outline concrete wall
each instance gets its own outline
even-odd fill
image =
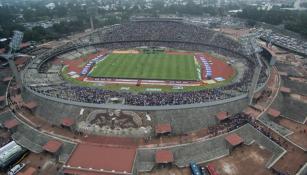
[[[205,107],[173,110],[165,110],[157,111],[153,112],[154,120],[155,123],[171,123],[174,133],[179,134],[183,133],[197,130],[218,124],[215,116],[218,112],[225,111],[229,112],[231,114],[239,113],[241,111],[248,105],[248,101],[247,97],[242,99],[231,102],[215,105]]]
[[[233,101],[229,99],[222,101],[218,103],[216,101],[211,103],[204,103],[203,107],[193,106],[189,108],[186,106],[182,109],[172,109],[172,105],[170,109],[151,110],[150,114],[153,116],[152,119],[154,124],[161,123],[171,123],[175,134],[178,134],[192,131],[211,126],[216,124],[215,114],[221,111],[226,111],[230,113],[237,113],[243,110],[247,106],[248,102],[247,98],[241,97],[243,98],[233,99]],[[26,91],[25,90],[22,97],[26,100],[33,100],[37,101],[38,105],[37,109],[35,111],[35,115],[42,117],[52,123],[58,125],[63,117],[71,117],[77,119],[80,115],[80,111],[82,108],[90,110],[95,110],[100,109],[104,107],[104,105],[100,105],[96,106],[94,103],[92,107],[86,107],[86,105],[76,105],[61,103],[55,101],[40,97]],[[139,111],[150,111],[148,110],[136,110]]]

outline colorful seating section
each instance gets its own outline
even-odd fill
[[[202,79],[211,79],[211,78],[213,74],[212,72],[211,61],[206,58],[202,55],[198,54],[197,56],[196,54],[196,59],[197,59],[201,66],[202,72]]]
[[[88,64],[86,64],[86,66],[82,69],[81,74],[83,76],[88,74],[94,66],[95,64],[99,62],[104,60],[106,58],[106,54],[102,54],[100,55],[99,55],[90,61],[89,60]]]

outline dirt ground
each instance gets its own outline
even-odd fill
[[[306,149],[307,149],[307,125],[305,124],[301,124],[297,123],[285,118],[281,118],[276,122],[281,125],[285,127],[294,132],[294,133],[288,136],[289,139],[300,146]]]
[[[222,77],[226,80],[234,76],[236,72],[235,72],[234,68],[226,63],[225,60],[222,60],[217,58],[213,56],[208,53],[206,53],[204,54],[207,59],[213,63],[211,66],[213,71],[212,74],[213,72],[212,78]]]
[[[289,144],[287,148],[287,153],[272,167],[275,169],[281,172],[286,173],[290,175],[295,175],[303,165],[304,164],[307,162],[307,154],[303,151]]]
[[[234,149],[230,156],[225,157],[212,162],[211,162],[215,167],[217,172],[221,175],[247,175],[245,174],[254,175],[268,175],[272,174],[271,171],[266,168],[265,167],[266,162],[269,160],[272,155],[269,151],[260,146],[256,144],[253,144],[249,146],[243,145]]]
[[[192,174],[189,168],[185,168],[181,169],[175,166],[171,167],[169,167],[161,169],[162,168],[155,168],[152,172],[148,173],[139,173],[139,175],[190,175]]]
[[[284,173],[291,175],[295,175],[299,170],[307,161],[307,154],[302,150],[292,144],[286,140],[275,133],[273,132],[271,132],[271,137],[272,137],[280,143],[283,148],[287,151],[285,155],[274,164],[273,168],[278,171]]]
[[[254,175],[270,175],[273,173],[265,167],[266,162],[269,160],[272,154],[267,150],[260,146],[256,144],[248,145],[243,145],[233,150],[233,151],[230,155],[211,162],[215,167],[219,175],[247,175],[245,174]],[[191,172],[189,168],[182,168],[182,169],[172,166],[173,167],[159,168],[155,168],[152,172],[148,173],[141,173],[138,175],[191,175]],[[201,165],[206,167],[206,164]]]

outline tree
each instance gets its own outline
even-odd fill
[[[247,21],[247,25],[251,27],[254,27],[256,25],[256,21],[252,19],[248,19]]]

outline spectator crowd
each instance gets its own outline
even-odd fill
[[[85,87],[77,86],[64,82],[60,85],[49,85],[53,82],[46,82],[50,87],[40,86],[30,86],[31,89],[42,94],[67,100],[81,102],[102,104],[107,102],[111,98],[124,98],[126,105],[148,106],[177,105],[200,103],[226,99],[247,93],[252,80],[253,74],[256,64],[253,58],[245,56],[241,54],[241,47],[239,43],[218,33],[209,30],[199,26],[176,21],[140,21],[136,22],[131,22],[120,25],[115,25],[104,30],[94,32],[87,40],[83,38],[81,43],[69,43],[65,46],[53,50],[57,53],[63,53],[65,49],[71,51],[73,47],[77,47],[90,44],[85,42],[93,42],[91,38],[98,39],[103,48],[112,49],[118,49],[131,48],[140,46],[157,47],[161,46],[166,47],[194,51],[205,50],[209,50],[225,56],[238,59],[244,63],[249,68],[244,71],[241,77],[226,86],[217,88],[197,91],[185,92],[147,92],[137,93],[114,91],[107,90],[90,87]],[[48,59],[52,56],[52,53],[47,53],[39,57],[40,61],[36,61],[30,68],[38,69],[43,65],[48,63]],[[262,69],[259,85],[263,84],[267,78],[267,74],[264,68]],[[34,82],[28,82],[29,85]]]

